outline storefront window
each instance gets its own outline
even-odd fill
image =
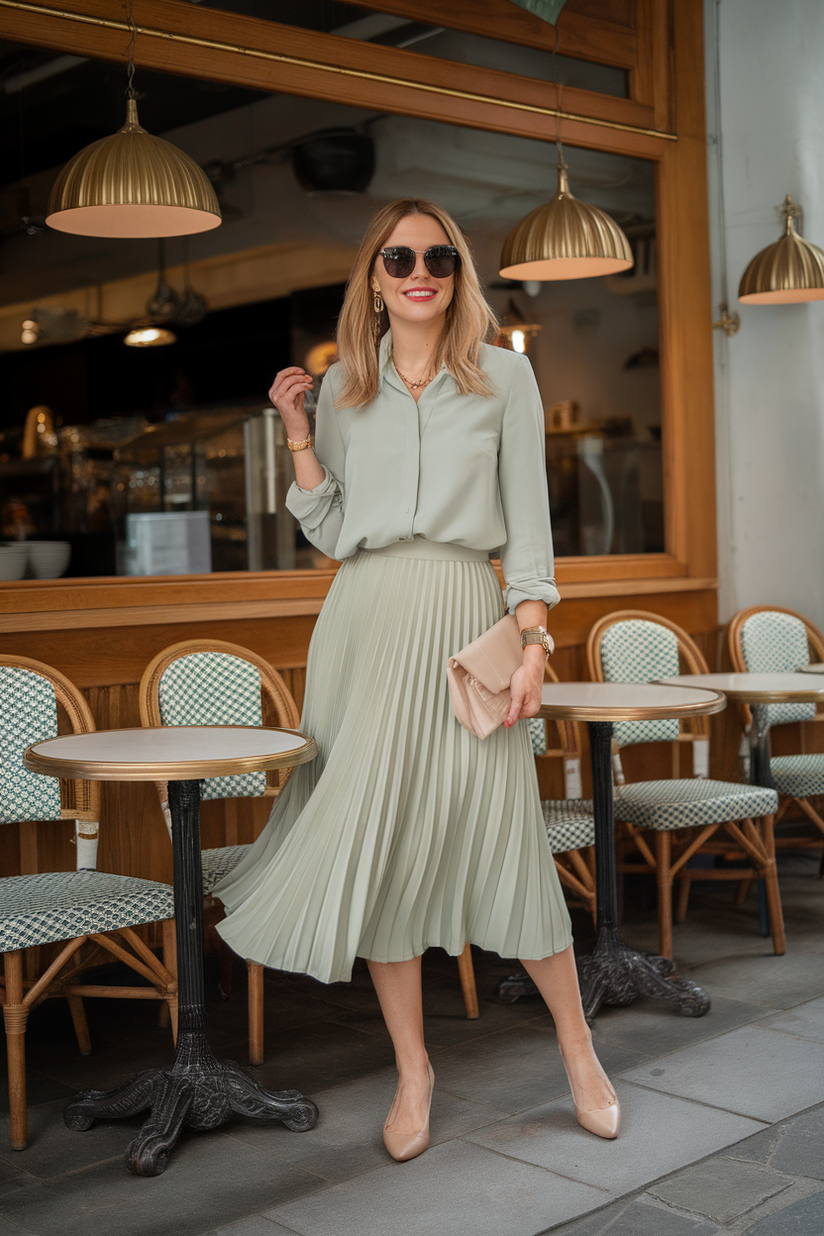
[[[283,95],[221,90],[206,83],[158,74],[141,75],[141,116],[164,114],[181,125],[163,133],[208,166],[221,195],[225,223],[209,235],[168,242],[163,257],[169,282],[182,297],[187,286],[207,297],[209,311],[200,323],[173,323],[176,342],[155,349],[123,346],[129,324],[143,317],[157,280],[158,242],[94,240],[50,232],[42,226],[46,197],[58,168],[43,151],[55,150],[53,92],[61,95],[65,132],[77,132],[63,78],[81,69],[88,79],[79,97],[103,99],[96,123],[109,133],[122,122],[122,82],[111,65],[88,60],[27,86],[22,97],[0,94],[0,119],[22,132],[30,170],[16,168],[5,189],[25,201],[29,230],[4,237],[4,270],[0,277],[0,380],[6,397],[0,433],[0,537],[64,538],[72,543],[71,575],[127,574],[135,570],[135,517],[165,515],[157,527],[176,527],[175,516],[205,511],[211,571],[327,566],[303,540],[283,505],[289,463],[279,422],[266,409],[266,391],[277,369],[292,362],[312,368],[320,381],[333,353],[334,327],[349,264],[365,224],[379,204],[405,194],[432,198],[453,214],[470,239],[492,305],[502,319],[512,308],[531,329],[524,337],[545,404],[547,471],[558,555],[653,554],[664,550],[654,164],[650,161],[569,146],[565,150],[574,194],[606,210],[627,230],[637,261],[628,276],[523,286],[498,277],[500,248],[512,226],[555,191],[555,149],[544,142]],[[330,134],[363,138],[374,167],[352,166],[353,181],[329,184],[323,164]],[[158,562],[177,572],[204,560],[180,549],[196,522],[179,519],[179,541],[160,536]],[[33,342],[23,343],[22,321],[43,322]],[[193,120],[200,99],[208,99],[202,119]]]

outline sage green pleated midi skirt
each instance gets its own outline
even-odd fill
[[[416,539],[375,551],[361,551],[342,563],[318,620],[310,646],[301,729],[315,739],[319,753],[315,761],[296,768],[273,808],[267,826],[242,862],[214,890],[228,911],[217,930],[237,954],[273,968],[309,974],[326,983],[349,979],[356,956],[382,962],[409,960],[438,945],[457,957],[468,941],[508,958],[540,959],[570,946],[571,925],[546,835],[528,729],[523,721],[480,740],[461,727],[450,708],[446,660],[501,617],[501,588],[485,553]]]

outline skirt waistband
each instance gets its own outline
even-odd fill
[[[489,552],[461,546],[454,543],[443,543],[430,541],[420,536],[416,536],[411,540],[398,542],[376,549],[361,549],[358,553],[380,556],[409,558],[426,560],[484,562],[489,562]]]

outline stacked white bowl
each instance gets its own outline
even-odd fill
[[[35,578],[42,579],[58,578],[65,572],[68,567],[71,554],[71,543],[63,541],[32,541],[27,543],[29,565]]]
[[[0,543],[0,581],[13,581],[22,579],[28,562],[28,546],[25,541]]]

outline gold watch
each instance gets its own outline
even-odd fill
[[[544,627],[540,626],[534,626],[523,630],[520,635],[521,646],[523,650],[527,645],[538,644],[542,645],[547,656],[550,656],[554,650],[554,642]]]
[[[286,439],[288,449],[294,453],[306,449],[313,448],[314,442],[313,436],[310,432],[306,438],[300,441],[294,441]]]

